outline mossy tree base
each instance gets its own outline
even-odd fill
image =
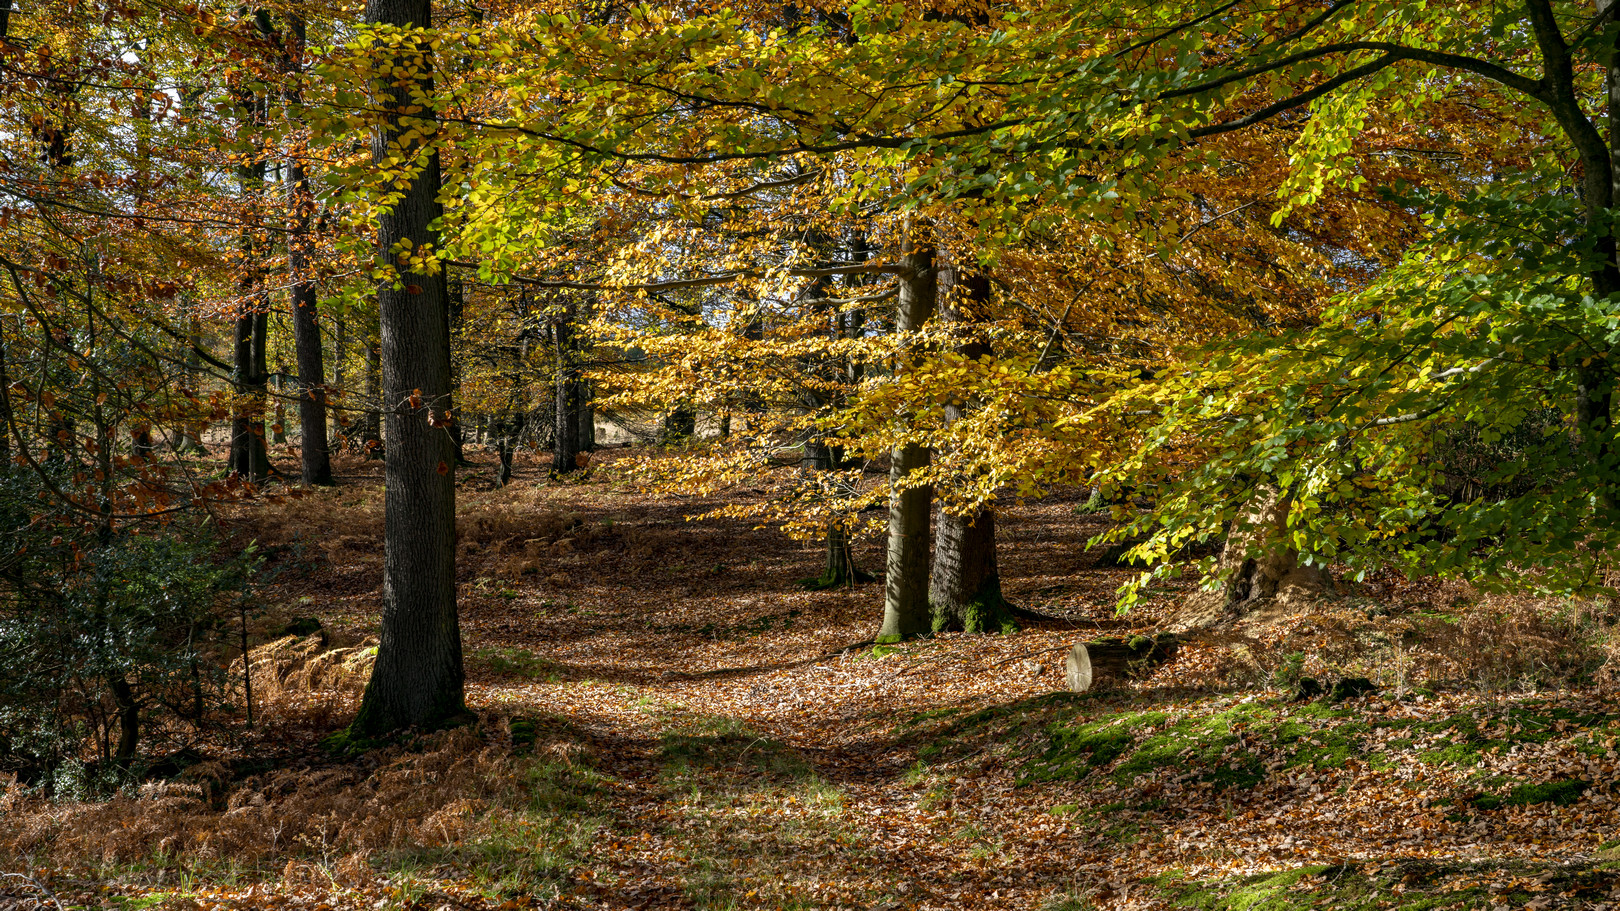
[[[1015,607],[1004,598],[997,579],[992,579],[964,603],[933,603],[933,632],[962,632],[970,634],[1002,633],[1007,634],[1019,631]]]

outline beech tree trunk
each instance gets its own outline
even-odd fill
[[[228,467],[252,483],[267,477],[269,464],[265,443],[265,408],[267,385],[265,357],[268,309],[265,304],[260,231],[257,224],[263,196],[266,166],[258,137],[251,138],[255,153],[236,170],[245,213],[238,241],[241,275],[238,285],[237,315],[234,322],[233,381],[237,398],[233,411]],[[256,130],[264,122],[264,97],[246,89],[237,91],[236,102],[242,110],[241,127],[245,132]],[[255,14],[263,33],[263,16]]]
[[[363,410],[358,419],[360,438],[368,458],[379,458],[383,456],[381,419],[382,399],[382,381],[381,352],[379,344],[367,340],[365,352],[365,388]]]
[[[345,360],[348,348],[348,322],[344,314],[338,313],[335,317],[331,390],[342,400],[353,400],[345,391]],[[329,437],[329,451],[331,442],[335,441],[337,445],[347,447],[351,430],[352,421],[344,417],[345,409],[340,405],[334,405],[330,393],[327,399],[332,419],[331,435]]]
[[[1234,523],[1220,558],[1220,568],[1228,576],[1220,591],[1197,593],[1188,599],[1176,624],[1186,628],[1199,628],[1234,621],[1264,605],[1303,605],[1332,593],[1333,581],[1325,569],[1300,563],[1299,552],[1285,543],[1289,498],[1263,487],[1247,504]]]
[[[297,386],[301,435],[301,481],[308,486],[325,486],[333,483],[326,419],[327,403],[322,341],[318,318],[316,288],[310,269],[315,200],[303,162],[296,154],[288,162],[288,204],[292,214],[291,229],[288,238],[288,268],[290,272],[292,321],[298,376]],[[290,76],[283,100],[293,109],[301,105],[301,76],[307,27],[302,16],[290,15],[285,66]]]
[[[568,306],[553,325],[556,363],[554,402],[555,425],[553,437],[553,475],[564,475],[580,469],[581,437],[581,381],[578,365],[576,331],[572,306]]]
[[[440,241],[431,225],[441,216],[439,155],[435,149],[392,207],[379,218],[377,252],[386,264],[399,267],[398,284],[386,278],[378,288],[387,440],[383,606],[380,643],[376,663],[351,730],[366,736],[408,727],[433,728],[465,719],[463,660],[457,613],[454,556],[455,516],[454,451],[450,435],[442,425],[452,395],[447,282],[442,268],[429,274],[399,265],[395,257],[408,241],[410,250],[437,249]],[[376,83],[374,91],[389,120],[373,134],[372,151],[376,164],[383,168],[392,151],[408,161],[417,157],[425,133],[431,136],[431,111],[413,103],[412,94],[432,97],[431,50],[424,40],[415,46],[384,50],[380,70],[407,74]],[[424,29],[431,28],[431,0],[367,0],[365,22]]]
[[[928,600],[930,531],[932,486],[909,483],[910,475],[930,465],[930,449],[919,444],[908,444],[895,449],[892,455],[891,485],[886,562],[884,619],[877,640],[890,643],[929,632],[932,626]],[[937,293],[933,248],[924,246],[907,254],[901,262],[909,271],[902,276],[896,322],[897,332],[911,332],[920,329],[934,314]]]
[[[929,596],[934,631],[962,631],[970,633],[1001,632],[1016,628],[1010,606],[1002,595],[997,567],[994,512],[986,506],[958,515],[942,507],[939,515]],[[972,323],[982,315],[990,300],[991,287],[987,275],[965,274],[957,263],[938,269],[938,307],[941,319],[966,335],[956,352],[971,360],[992,355],[990,347],[972,333]],[[945,409],[947,423],[962,419],[967,405],[948,404]]]
[[[855,566],[849,541],[848,530],[844,522],[835,519],[828,525],[825,535],[825,560],[823,573],[818,577],[803,580],[801,584],[811,590],[824,590],[872,581],[874,577]],[[839,450],[820,441],[806,442],[805,456],[801,464],[809,471],[832,471],[842,457]]]

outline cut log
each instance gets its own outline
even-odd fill
[[[1162,633],[1154,636],[1109,637],[1078,644],[1072,649],[1066,663],[1066,684],[1072,692],[1086,692],[1099,682],[1110,679],[1123,679],[1143,674],[1152,668],[1173,658],[1182,642],[1181,637],[1170,633]]]
[[[1093,671],[1086,644],[1076,644],[1066,659],[1065,683],[1070,692],[1081,693],[1090,690],[1093,680]]]

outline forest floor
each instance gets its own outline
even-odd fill
[[[1188,645],[1173,662],[1080,696],[1063,691],[1063,654],[1078,640],[1157,629],[1184,592],[1167,588],[1125,619],[1114,615],[1113,592],[1132,571],[1105,564],[1084,542],[1107,526],[1068,496],[1004,508],[998,520],[1003,588],[1017,604],[1061,618],[1003,636],[944,635],[888,648],[870,645],[883,609],[880,583],[815,593],[795,584],[820,572],[821,550],[739,520],[688,521],[718,502],[641,492],[609,463],[585,480],[550,482],[531,465],[510,488],[489,491],[486,470],[469,475],[460,500],[460,604],[470,703],[480,723],[349,757],[330,756],[318,743],[353,711],[379,616],[382,524],[375,465],[347,463],[343,486],[274,505],[245,506],[230,519],[238,545],[253,539],[266,552],[255,663],[256,730],[112,800],[51,803],[13,790],[0,798],[0,872],[28,872],[70,906],[139,908],[480,909],[969,909],[1620,908],[1620,836],[1615,801],[1620,699],[1604,681],[1609,616],[1600,607],[1478,600],[1457,589],[1381,581],[1309,613]],[[1303,676],[1370,676],[1378,690],[1341,701],[1292,701],[1288,688]],[[274,636],[296,617],[317,617],[325,630],[303,638]],[[0,906],[31,893],[33,882],[0,879]],[[856,562],[879,567],[878,542],[863,542]]]

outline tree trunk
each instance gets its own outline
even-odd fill
[[[459,277],[449,282],[448,329],[452,344],[452,421],[448,428],[451,437],[456,466],[470,465],[465,455],[465,433],[460,410],[454,403],[460,400],[462,373],[454,353],[455,341],[461,332],[465,306],[465,284]]]
[[[571,308],[567,308],[553,324],[556,364],[554,403],[555,417],[552,474],[565,475],[581,468],[578,457],[581,451],[580,438],[581,384],[577,362],[575,330]]]
[[[365,350],[365,388],[363,410],[358,420],[361,441],[368,458],[379,458],[383,455],[380,411],[382,407],[382,378],[380,345],[368,341]]]
[[[854,563],[845,522],[835,517],[829,523],[824,537],[826,558],[823,573],[818,577],[804,580],[800,583],[807,589],[816,591],[825,590],[873,581],[875,577],[859,569]],[[811,471],[822,472],[834,470],[842,456],[841,451],[820,441],[807,441],[802,466]]]
[[[929,598],[933,614],[933,628],[935,632],[948,630],[972,633],[1007,632],[1017,629],[1010,605],[1003,597],[997,567],[994,511],[985,507],[960,517],[942,509],[939,516]]]
[[[688,440],[696,434],[696,412],[690,405],[682,403],[677,405],[665,416],[663,426],[664,443],[678,443]]]
[[[268,464],[263,421],[266,386],[264,374],[259,371],[259,359],[263,350],[264,314],[249,312],[240,315],[234,320],[233,383],[238,398],[233,413],[228,468],[250,481],[259,482],[266,476]]]
[[[1218,565],[1227,579],[1218,591],[1196,593],[1187,600],[1175,621],[1179,628],[1194,629],[1235,621],[1254,610],[1270,605],[1301,606],[1333,593],[1333,580],[1323,567],[1300,564],[1298,551],[1286,544],[1286,518],[1291,504],[1290,499],[1264,487],[1247,504],[1234,523]]]
[[[338,313],[335,319],[331,391],[342,400],[352,400],[352,396],[347,396],[344,385],[346,377],[345,368],[345,360],[348,349],[348,322],[344,314]],[[327,400],[330,407],[332,422],[329,451],[333,442],[340,446],[346,446],[351,430],[351,421],[344,417],[345,409],[339,405],[333,405],[333,396],[329,394]]]
[[[119,740],[113,757],[120,765],[129,763],[135,756],[139,742],[139,705],[132,687],[125,678],[119,675],[115,675],[109,678],[109,689],[113,695],[119,727]]]
[[[291,284],[290,300],[298,378],[297,386],[301,435],[301,480],[305,486],[325,486],[333,483],[326,419],[326,394],[322,339],[318,319],[316,288],[310,269],[315,201],[303,160],[296,153],[288,161],[288,203],[292,216],[288,244],[288,266]],[[287,50],[284,62],[289,78],[283,100],[293,109],[301,105],[301,79],[306,33],[305,21],[300,15],[290,15]]]
[[[266,121],[266,97],[245,86],[234,91],[236,103],[240,110],[239,128],[253,151],[236,170],[244,217],[238,239],[239,270],[237,312],[234,324],[233,367],[234,404],[228,468],[252,483],[266,478],[269,463],[265,443],[266,374],[264,356],[268,313],[265,298],[262,233],[260,222],[267,170],[261,137],[256,135]],[[252,14],[262,38],[269,21],[261,14]]]
[[[184,361],[184,386],[181,394],[191,399],[196,392],[201,371],[200,351],[202,343],[198,319],[186,316],[187,338]],[[208,454],[203,442],[207,425],[183,424],[174,445],[176,452],[180,454]]]
[[[911,474],[929,466],[931,450],[919,444],[906,444],[893,451],[886,565],[884,617],[878,640],[889,643],[931,631],[931,616],[928,601],[928,578],[932,487],[908,482]],[[931,246],[910,252],[901,262],[909,271],[902,278],[896,322],[896,332],[915,332],[935,313],[937,287]]]
[[[1010,606],[1002,595],[997,567],[994,510],[987,505],[958,516],[942,507],[938,523],[929,597],[934,631],[952,630],[971,633],[1006,632],[1016,628]],[[967,336],[955,351],[966,359],[975,360],[992,355],[990,347],[973,334],[972,324],[981,317],[990,300],[990,281],[984,274],[965,274],[957,262],[938,270],[938,293],[940,318]],[[962,419],[965,407],[949,404],[944,408],[947,423]]]
[[[579,380],[579,448],[581,452],[589,453],[595,451],[597,447],[596,439],[594,393],[589,379],[582,376]]]
[[[495,487],[500,488],[510,483],[513,472],[513,460],[526,425],[526,415],[520,411],[506,415],[495,423],[496,444],[498,459],[495,481]]]
[[[389,456],[386,463],[385,552],[381,637],[376,663],[351,730],[366,736],[408,727],[431,728],[465,720],[464,673],[456,604],[454,451],[449,435],[440,425],[451,395],[451,361],[446,278],[442,269],[425,272],[394,260],[399,250],[439,249],[439,239],[432,225],[441,216],[439,155],[434,149],[393,206],[378,219],[378,254],[387,266],[399,266],[398,283],[386,278],[378,288]],[[411,96],[432,97],[431,51],[425,39],[413,46],[382,50],[381,71],[409,74],[373,86],[388,123],[373,134],[373,162],[384,169],[392,149],[407,162],[417,159],[425,134],[432,136],[431,109],[421,109]],[[431,28],[431,0],[367,0],[365,22],[424,29]]]

